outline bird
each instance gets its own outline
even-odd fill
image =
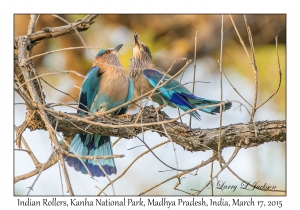
[[[112,48],[105,48],[98,52],[93,62],[93,66],[87,74],[82,84],[78,100],[79,104],[77,114],[98,113],[100,114],[133,99],[134,95],[134,88],[132,80],[125,72],[117,57],[119,49],[124,45],[120,44]],[[113,154],[110,136],[105,136],[90,134],[76,134],[70,144],[68,151],[71,153],[75,153],[81,156],[108,156]],[[81,159],[81,161],[77,158],[66,156],[65,159],[69,166],[84,174],[88,173],[82,162],[84,163],[93,177],[99,177],[117,173],[117,169],[113,158],[107,159],[99,159],[99,163],[105,171],[105,174],[94,160]],[[112,115],[121,115],[126,113],[128,109],[127,105],[112,113]]]
[[[161,69],[156,67],[152,59],[152,55],[149,47],[142,42],[141,42],[139,37],[137,33],[134,33],[134,39],[135,43],[133,49],[132,58],[130,59],[129,70],[130,71],[129,75],[132,79],[134,84],[134,90],[135,98],[140,96],[154,89],[161,79],[164,77],[163,81],[159,84],[161,84],[169,80],[171,76],[167,74]],[[200,107],[211,105],[215,105],[220,103],[220,101],[208,99],[200,97],[194,95],[177,80],[173,79],[162,87],[157,89],[151,97],[152,101],[156,102],[163,107],[168,106],[175,108],[177,107],[185,112],[195,108],[200,108],[199,110],[206,113],[213,114],[220,113],[220,106],[209,107],[201,108]],[[188,113],[194,117],[198,120],[202,120],[201,119],[200,114],[196,110]],[[230,109],[233,103],[222,101],[226,103],[222,107],[223,111]]]

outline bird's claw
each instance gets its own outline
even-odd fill
[[[95,116],[102,117],[110,117],[113,116],[109,113],[110,114],[105,114],[105,115],[102,113],[97,111],[97,112],[94,113]]]
[[[126,116],[127,120],[130,118],[128,117],[132,115],[128,114],[123,114],[120,116]]]
[[[129,114],[124,113],[126,114],[116,115],[115,116],[115,117],[120,118],[126,117],[128,121],[129,116],[132,116]]]

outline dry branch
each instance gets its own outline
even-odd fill
[[[91,121],[93,124],[84,121],[84,116],[72,113],[71,114],[60,112],[56,112],[55,117],[53,113],[46,111],[53,126],[59,120],[57,128],[57,132],[62,132],[64,136],[72,136],[77,133],[84,133],[84,130],[91,133],[96,134],[110,136],[116,136],[122,138],[130,138],[143,132],[142,129],[147,130],[151,130],[157,132],[163,136],[166,136],[164,129],[160,124],[157,124],[157,111],[152,105],[144,108],[142,115],[143,123],[139,119],[136,125],[135,123],[138,114],[114,117],[105,116],[103,117],[97,117]],[[258,134],[257,138],[255,138],[253,123],[245,124],[241,123],[224,126],[222,128],[221,150],[227,147],[235,147],[237,143],[241,141],[241,148],[247,148],[257,146],[269,142],[286,142],[286,120],[274,120],[272,121],[257,121],[256,123]],[[211,149],[217,150],[219,138],[219,128],[209,129],[191,128],[185,124],[173,120],[166,115],[162,110],[158,112],[160,122],[164,121],[166,130],[176,144],[180,145],[189,151],[203,151]],[[31,121],[28,127],[32,130],[41,129],[46,130],[44,124],[37,121]]]
[[[69,24],[71,25],[67,25],[56,27],[51,28],[47,27],[42,29],[44,30],[27,35],[29,46],[27,47],[31,48],[38,43],[46,40],[50,38],[53,38],[67,34],[70,34],[75,32],[76,31],[72,28],[75,27],[79,32],[84,31],[88,29],[94,22],[92,21],[98,16],[96,15],[87,15],[86,17],[81,20],[79,20],[75,23]],[[15,49],[19,49],[17,44],[19,40],[20,39],[24,37],[25,36],[19,36],[15,38]]]
[[[32,101],[32,103],[37,110],[37,114],[31,120],[36,120],[43,124],[48,132],[51,139],[54,144],[57,151],[61,149],[57,138],[56,133],[53,127],[50,123],[49,119],[43,108],[44,101],[44,97],[41,86],[39,80],[29,81],[32,78],[37,76],[35,68],[32,62],[25,62],[30,54],[29,52],[35,42],[30,38],[32,34],[28,34],[27,36],[22,36],[15,39],[15,48],[18,49],[18,64],[21,75],[17,75],[21,81],[27,82],[26,87],[23,91],[29,96]],[[62,168],[68,191],[72,195],[74,194],[72,188],[67,171],[65,166],[63,154],[58,153],[58,158]],[[34,23],[29,23],[29,28],[34,28]],[[31,18],[31,22],[33,21],[36,22],[35,18]],[[29,110],[29,114],[33,110]]]

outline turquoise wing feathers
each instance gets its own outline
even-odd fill
[[[123,45],[118,45],[114,48],[104,49],[99,52],[96,57],[92,67],[88,73],[82,84],[79,96],[79,109],[78,113],[83,114],[89,114],[97,112],[103,112],[123,104],[126,99],[131,100],[133,93],[126,89],[127,83],[121,84],[120,80],[124,82],[128,77],[125,73],[117,57],[117,52]],[[92,134],[80,133],[82,134],[76,134],[70,145],[69,150],[70,153],[74,153],[80,156],[111,156],[113,153],[110,137]],[[93,160],[80,159],[66,156],[65,159],[69,166],[86,175],[89,171],[92,176],[97,176],[97,177],[109,175],[117,173],[117,169],[113,158]],[[127,107],[124,107],[123,112],[127,112]],[[129,81],[127,86],[132,87]],[[113,113],[114,114],[123,114],[118,112]],[[102,165],[100,168],[98,164]]]
[[[210,114],[220,113],[220,107],[218,106],[206,107],[203,106],[215,105],[220,103],[220,101],[207,99],[198,97],[193,94],[179,82],[174,79],[169,82],[158,90],[162,95],[170,101],[177,107],[181,109],[186,112],[192,109],[196,108],[205,107],[199,110]],[[165,75],[158,71],[154,69],[146,69],[142,71],[144,76],[153,87],[156,87],[160,80],[164,77],[163,81],[160,84],[164,83],[170,79],[170,75]],[[197,119],[200,120],[200,116],[197,111],[194,111],[189,113]],[[223,111],[231,108],[231,102],[227,102],[223,107]]]

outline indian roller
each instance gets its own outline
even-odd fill
[[[151,52],[148,46],[141,42],[137,33],[135,33],[134,38],[135,44],[133,48],[133,54],[130,63],[129,67],[130,71],[130,77],[132,78],[134,85],[134,92],[136,98],[154,89],[159,82],[166,73],[162,70],[157,68],[153,62]],[[178,81],[175,78],[164,86],[160,88],[152,95],[151,99],[160,105],[169,106],[174,108],[178,108],[186,112],[187,111],[196,108],[203,107],[203,106],[219,104],[220,101],[208,99],[196,96],[193,94]],[[213,114],[220,113],[220,106],[213,107],[209,107],[198,109],[201,111],[206,113]],[[232,104],[231,102],[227,102],[222,108],[223,111],[227,110],[231,108]],[[188,113],[197,119],[201,120],[198,112],[195,111]],[[171,76],[167,74],[161,83],[165,82],[171,78]]]
[[[86,112],[94,113],[96,112],[100,114],[133,99],[134,93],[134,88],[132,80],[125,72],[117,57],[118,52],[122,46],[122,43],[113,48],[103,49],[97,54],[93,63],[93,67],[88,72],[82,84],[79,96],[79,104],[77,113],[82,114],[86,114]],[[68,148],[69,152],[74,153],[73,150],[79,155],[84,156],[108,156],[113,154],[113,152],[110,137],[106,136],[86,134],[76,134],[70,145],[73,149]],[[82,159],[82,162],[78,158],[74,158],[66,156],[65,159],[69,166],[84,174],[88,173],[82,163],[83,162],[89,170],[92,176],[106,176],[95,161]],[[117,171],[114,159],[110,158],[111,159],[99,159],[98,161],[105,171],[107,175],[116,174]],[[128,106],[111,113],[113,115],[121,115],[127,113]]]

